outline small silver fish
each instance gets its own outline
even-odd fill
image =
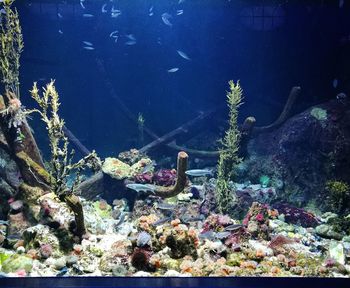
[[[154,12],[153,14],[153,6],[151,6],[149,10],[149,16],[153,16]]]
[[[173,73],[178,71],[180,69],[176,67],[174,68],[172,68],[166,71],[169,73]]]
[[[232,224],[230,225],[225,227],[224,230],[227,231],[234,231],[238,230],[244,226],[241,224]]]
[[[60,29],[57,31],[61,34],[63,34],[63,31]]]
[[[220,239],[224,239],[231,235],[231,232],[225,231],[221,232],[217,232],[215,235],[216,238],[222,240]]]
[[[81,41],[87,46],[93,46],[93,44],[91,42],[87,41]]]
[[[86,9],[83,3],[85,0],[80,0],[80,6],[84,9]]]
[[[101,10],[102,13],[107,13],[107,9],[106,8],[107,4],[103,4]]]
[[[164,24],[171,27],[172,25],[172,23],[168,20],[173,17],[168,13],[163,13],[161,16],[162,20]]]
[[[186,53],[180,50],[177,50],[177,53],[183,58],[189,61],[191,60]]]
[[[89,46],[84,46],[83,49],[88,50],[93,50],[96,48]]]
[[[199,239],[203,239],[202,240],[206,239],[211,240],[215,239],[215,232],[211,230],[203,233],[201,233],[198,235]]]
[[[337,88],[338,84],[338,79],[334,79],[332,83],[333,87],[333,88]]]
[[[183,10],[181,9],[182,10],[177,10],[176,16],[177,15],[178,16],[183,14]]]
[[[83,17],[87,18],[91,18],[95,16],[92,14],[85,13],[84,15],[83,13]]]
[[[136,44],[137,42],[133,40],[128,40],[130,41],[126,41],[125,44],[126,45],[131,46]]]
[[[125,36],[129,39],[135,41],[136,41],[136,39],[134,35],[132,34],[126,34]]]
[[[154,185],[147,184],[143,184],[134,183],[130,184],[127,184],[126,187],[137,192],[138,193],[142,191],[145,192],[149,192],[147,191],[154,193],[155,187]]]
[[[206,218],[205,217],[204,215],[194,216],[188,216],[184,215],[186,216],[181,216],[180,219],[183,223],[188,224],[191,222],[195,222],[202,221]]]
[[[122,213],[119,219],[119,220],[115,225],[115,227],[117,227],[122,224],[125,220],[127,216],[128,213]]]
[[[161,210],[172,210],[177,206],[175,205],[169,204],[164,202],[160,203],[157,203],[157,208]]]
[[[118,30],[114,30],[116,31],[112,31],[109,36],[110,37],[115,37],[115,35],[119,33]]]
[[[193,170],[189,170],[185,171],[185,174],[189,176],[197,177],[201,177],[209,175],[211,175],[214,173],[210,170],[204,169],[191,169]]]
[[[151,224],[151,225],[155,227],[163,224],[169,221],[171,221],[172,217],[168,216],[170,217],[166,217],[158,220]]]
[[[57,15],[59,18],[63,18],[62,14],[61,13],[57,13]]]

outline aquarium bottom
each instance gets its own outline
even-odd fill
[[[38,287],[63,288],[82,287],[86,288],[101,287],[107,288],[111,287],[115,287],[119,288],[123,287],[127,288],[136,287],[199,287],[203,288],[216,287],[224,287],[237,288],[241,287],[248,288],[258,288],[262,287],[275,288],[300,288],[304,287],[308,288],[313,287],[321,288],[326,287],[335,287],[339,288],[344,287],[350,287],[350,282],[349,278],[299,278],[247,277],[159,277],[29,277],[25,278],[0,278],[0,288],[8,287],[15,288],[19,287],[34,288]]]

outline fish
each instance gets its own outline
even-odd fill
[[[234,231],[238,230],[244,226],[241,224],[232,224],[230,225],[225,227],[224,230],[227,231]]]
[[[221,232],[219,232],[215,233],[215,237],[220,240],[223,239],[224,239],[231,235],[231,232],[225,231]]]
[[[131,46],[136,44],[137,42],[133,40],[128,40],[130,41],[126,41],[125,44],[126,45],[127,45]]]
[[[91,42],[87,41],[82,41],[85,45],[89,46],[93,46],[93,44]]]
[[[83,49],[88,50],[95,50],[95,48],[90,46],[84,46]]]
[[[119,220],[115,225],[115,227],[117,227],[123,223],[124,223],[127,217],[128,213],[122,213],[119,219]]]
[[[95,16],[92,14],[85,13],[84,12],[83,17],[87,18],[91,18]]]
[[[206,239],[211,240],[215,239],[215,232],[211,230],[208,231],[203,233],[201,233],[198,235],[199,239],[203,239],[202,240]]]
[[[113,5],[111,11],[113,13],[121,13],[121,10],[113,8],[115,7]]]
[[[121,15],[121,12],[112,12],[111,15],[112,18],[116,18]]]
[[[0,225],[4,225],[8,226],[9,225],[9,221],[7,220],[0,220]]]
[[[177,50],[177,53],[183,58],[189,61],[191,60],[186,53],[180,50]]]
[[[59,18],[63,18],[62,14],[61,13],[57,13],[57,15]]]
[[[167,222],[172,220],[172,218],[170,215],[169,217],[165,217],[154,222],[155,223],[150,224],[155,227],[163,224]]]
[[[115,37],[115,34],[119,33],[118,30],[114,30],[116,31],[112,31],[109,36],[110,37]]]
[[[185,174],[189,176],[197,177],[201,177],[209,175],[213,175],[213,172],[211,170],[203,169],[191,169],[193,170],[189,170],[185,171]]]
[[[107,13],[107,9],[106,8],[107,4],[103,4],[101,8],[101,12],[103,13]]]
[[[153,7],[152,5],[149,9],[149,16],[153,16],[154,12],[153,14]]]
[[[176,16],[177,15],[178,16],[183,14],[183,10],[181,9],[182,10],[177,10]]]
[[[63,34],[63,31],[60,29],[57,31],[61,34]]]
[[[332,83],[334,88],[337,88],[338,84],[338,79],[334,79]]]
[[[173,73],[178,71],[180,69],[176,67],[174,68],[172,68],[166,71],[169,73]]]
[[[154,193],[155,187],[154,185],[147,184],[143,184],[134,183],[130,184],[127,184],[126,187],[137,192],[138,193],[142,191],[145,192],[149,192],[147,191]]]
[[[165,202],[160,202],[162,203],[157,203],[157,208],[161,210],[172,210],[177,206],[175,205],[169,204]]]
[[[168,20],[173,17],[168,13],[166,12],[165,14],[164,12],[161,16],[162,20],[164,23],[166,25],[171,27],[172,25],[172,23]]]
[[[127,34],[126,37],[131,40],[136,41],[136,39],[134,35],[132,34]]]
[[[181,216],[180,219],[183,223],[188,224],[191,222],[195,222],[202,221],[206,218],[205,217],[204,215],[194,216],[189,216],[183,215],[185,216]]]
[[[86,0],[80,0],[80,7],[81,5],[82,9],[86,9],[83,2]]]

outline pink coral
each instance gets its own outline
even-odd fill
[[[258,213],[255,218],[257,221],[262,222],[264,221],[264,215],[262,213]]]

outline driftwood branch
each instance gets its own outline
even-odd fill
[[[297,86],[296,86],[291,89],[291,90],[286,103],[283,110],[277,119],[277,120],[270,124],[270,125],[258,127],[254,127],[253,132],[254,133],[256,133],[267,132],[277,128],[278,127],[286,121],[290,115],[290,113],[294,104],[296,100],[300,94],[301,88]]]
[[[242,135],[241,143],[243,147],[242,149],[245,149],[248,141],[252,133],[258,133],[267,132],[277,128],[281,125],[287,120],[290,115],[293,106],[296,100],[300,94],[301,88],[296,86],[291,89],[288,98],[283,110],[277,120],[271,124],[266,126],[256,127],[254,126],[255,122],[255,117],[248,117],[242,125],[241,127]],[[175,140],[167,144],[169,147],[179,151],[184,151],[190,154],[205,157],[218,157],[220,151],[210,151],[193,149],[182,146],[176,144]],[[244,150],[242,150],[241,154],[245,154]]]
[[[166,187],[156,186],[155,193],[158,196],[164,198],[174,197],[183,191],[186,185],[187,179],[185,172],[187,170],[188,162],[188,156],[186,152],[182,151],[178,153],[177,162],[177,177],[175,185],[171,187]]]
[[[91,153],[80,141],[66,126],[63,126],[63,131],[66,136],[73,145],[84,157],[90,154]]]
[[[179,127],[164,135],[155,139],[154,141],[146,145],[140,149],[138,150],[142,153],[146,153],[150,150],[160,145],[168,142],[172,140],[176,136],[179,134],[183,133],[187,133],[190,128],[199,122],[209,117],[220,108],[216,108],[203,113],[202,113],[193,119],[187,122]],[[168,146],[172,148],[171,145],[167,144]]]

